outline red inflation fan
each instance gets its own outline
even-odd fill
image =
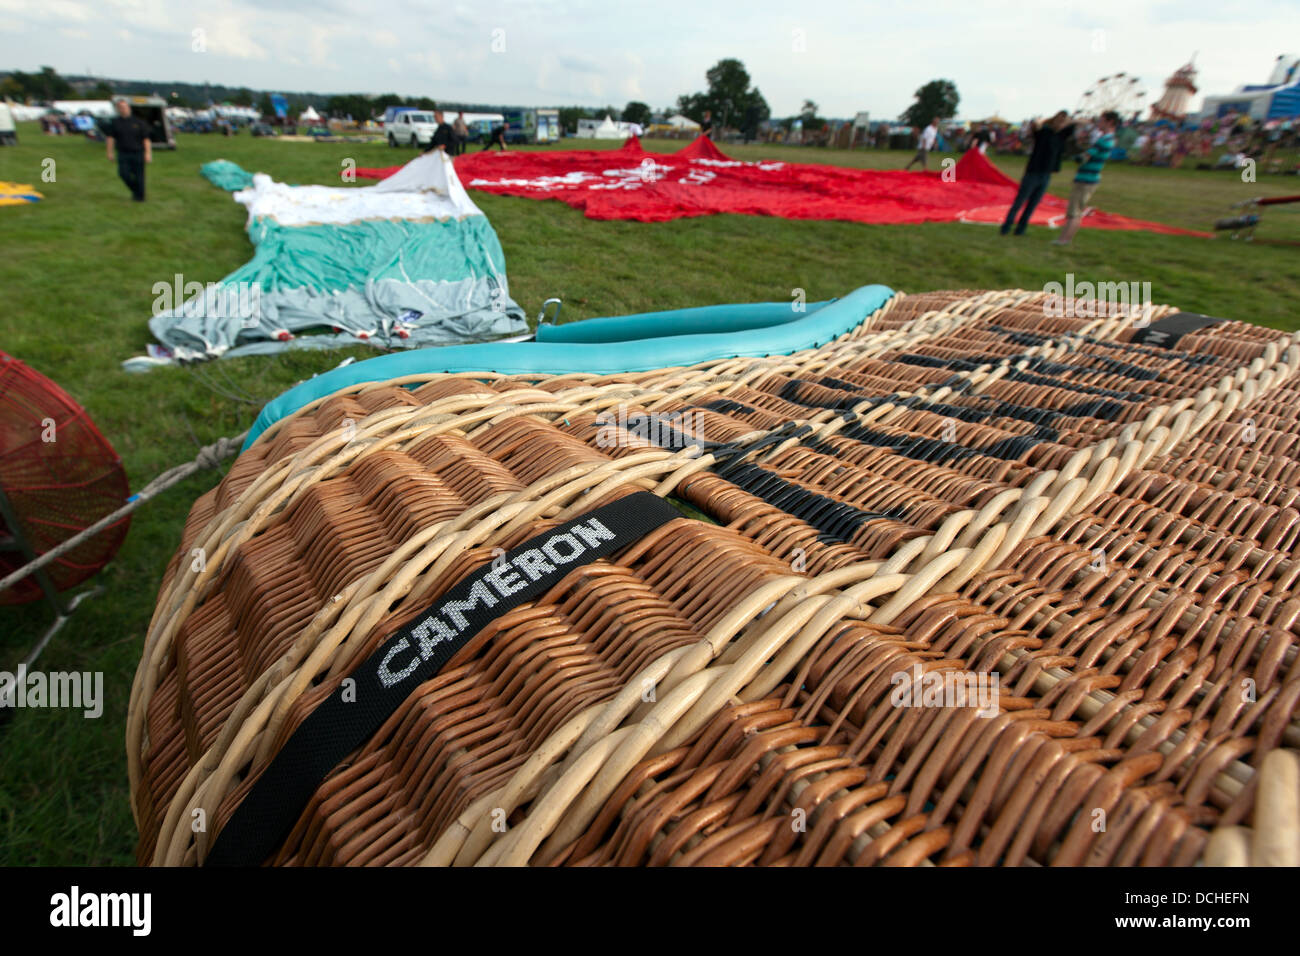
[[[130,492],[120,458],[86,413],[62,388],[21,362],[0,351],[0,580],[122,507]],[[93,576],[114,556],[128,531],[129,515],[0,592],[0,605],[26,603],[45,595],[62,617],[68,609],[57,596]]]

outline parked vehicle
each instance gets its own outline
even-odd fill
[[[561,137],[558,109],[513,109],[504,111],[507,144],[538,144],[559,141]]]
[[[431,142],[437,127],[432,113],[413,109],[402,109],[389,121],[387,112],[384,127],[385,137],[390,147],[409,146],[420,148],[427,147]]]
[[[11,110],[7,104],[0,102],[0,146],[9,145],[17,145],[17,138],[15,124]]]
[[[175,150],[176,146],[173,127],[167,113],[166,102],[159,96],[131,95],[114,99],[124,98],[131,104],[132,114],[145,120],[150,127],[150,139],[154,148]],[[102,132],[106,128],[111,119],[97,121]]]

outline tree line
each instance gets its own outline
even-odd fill
[[[101,101],[114,95],[158,92],[173,105],[201,109],[213,102],[256,107],[265,115],[273,114],[270,94],[243,87],[175,82],[167,84],[62,76],[53,68],[45,65],[37,72],[0,72],[0,97],[22,102],[84,99]],[[723,58],[705,73],[706,89],[680,96],[674,109],[664,109],[662,113],[678,112],[699,123],[709,111],[716,127],[739,129],[748,136],[772,116],[769,106],[740,59]],[[334,117],[349,116],[358,121],[380,117],[389,106],[408,106],[423,110],[446,109],[496,113],[500,108],[489,105],[441,103],[427,96],[414,97],[388,93],[372,96],[356,93],[330,95],[285,93],[291,115],[300,112],[310,105]],[[910,126],[924,126],[932,119],[948,119],[955,116],[960,99],[954,82],[946,79],[935,79],[916,90],[914,101],[898,118]],[[601,108],[569,106],[559,108],[560,125],[567,132],[575,132],[580,119],[603,119],[605,115],[646,126],[651,122],[653,111],[647,103],[631,100],[621,110],[612,104]],[[820,116],[818,104],[807,98],[798,114],[774,122],[789,131],[797,120],[805,132],[824,129],[828,121]]]

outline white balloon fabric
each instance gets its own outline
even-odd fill
[[[449,158],[440,152],[422,154],[383,182],[369,187],[292,186],[260,173],[250,176],[231,163],[210,164],[203,174],[223,186],[250,184],[232,194],[248,211],[247,230],[256,250],[252,260],[217,283],[161,282],[155,285],[154,316],[148,325],[162,346],[123,364],[128,370],[142,371],[157,365],[305,348],[317,349],[366,344],[382,348],[407,348],[490,341],[527,333],[523,310],[510,298],[503,251],[490,223],[466,193]]]

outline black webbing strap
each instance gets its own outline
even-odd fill
[[[265,769],[217,836],[204,865],[259,865],[284,841],[318,786],[341,761],[371,738],[417,687],[437,674],[459,649],[496,618],[549,590],[574,568],[614,553],[682,514],[651,492],[636,492],[532,538],[467,576],[429,608],[387,639],[337,689],[308,715]]]
[[[1144,343],[1165,348],[1173,348],[1179,339],[1186,334],[1220,323],[1226,320],[1196,313],[1178,312],[1155,322],[1135,333],[1131,341],[1135,343]]]

